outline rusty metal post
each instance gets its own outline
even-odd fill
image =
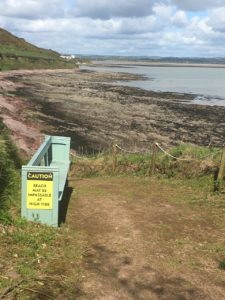
[[[149,175],[147,176],[151,176],[154,175],[156,166],[156,161],[157,147],[155,143],[155,141],[152,146],[151,153],[151,157],[149,166],[147,174]]]
[[[218,191],[221,191],[223,187],[224,182],[225,168],[225,147],[224,147],[221,159],[221,162],[218,175],[217,180],[218,187]]]
[[[112,153],[113,167],[113,172],[115,172],[117,167],[117,148],[115,142],[112,147]]]

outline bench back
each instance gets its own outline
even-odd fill
[[[70,138],[60,137],[52,137],[51,145],[52,149],[51,148],[52,154],[52,160],[55,161],[66,162],[70,160]]]
[[[35,153],[27,165],[28,166],[50,166],[52,162],[53,161],[64,162],[68,162],[70,159],[70,143],[71,139],[69,137],[53,136],[46,136],[44,141],[37,151]]]

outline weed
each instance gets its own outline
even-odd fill
[[[8,132],[0,120],[0,222],[5,224],[9,224],[12,220],[9,209],[13,205],[17,207],[18,203],[19,181],[20,183],[19,169],[21,165],[21,162],[15,146],[11,140]]]
[[[220,261],[219,264],[219,269],[225,270],[225,259],[224,259]]]
[[[0,215],[0,223],[2,223],[4,225],[10,225],[12,222],[12,217],[9,211],[9,210],[6,209],[2,209]]]

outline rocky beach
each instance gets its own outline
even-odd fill
[[[81,146],[85,147],[90,151],[98,151],[109,147],[114,142],[128,149],[147,150],[154,140],[166,146],[171,146],[182,142],[203,145],[223,146],[225,131],[225,107],[190,104],[194,96],[190,94],[167,93],[153,92],[131,87],[115,85],[115,81],[144,80],[141,76],[127,73],[107,73],[74,69],[76,70],[14,71],[1,73],[0,82],[0,114],[6,125],[11,131],[15,141],[25,154],[31,154],[37,147],[44,134],[64,135],[72,137],[72,147],[77,150]]]

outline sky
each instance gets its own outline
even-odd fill
[[[225,0],[0,0],[0,26],[18,36],[40,47],[52,49],[65,54],[83,54],[133,56],[163,56],[192,57],[225,57]]]

